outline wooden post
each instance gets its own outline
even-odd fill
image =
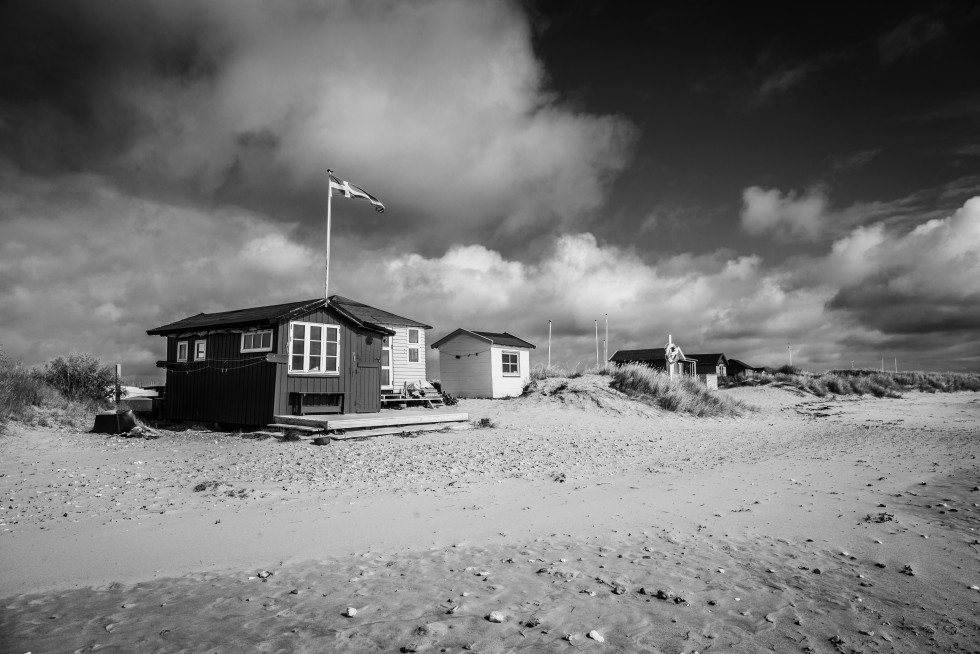
[[[121,364],[115,364],[115,402],[118,408],[121,398]]]

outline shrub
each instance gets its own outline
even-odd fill
[[[72,353],[67,358],[59,357],[48,363],[41,374],[47,383],[61,392],[68,401],[89,402],[101,405],[107,403],[114,394],[115,371],[112,367],[104,364],[97,358],[92,355],[84,353]]]

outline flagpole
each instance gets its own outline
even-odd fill
[[[332,210],[332,185],[330,175],[334,172],[328,168],[328,193],[327,216],[326,251],[325,264],[324,287],[324,296],[325,300],[329,301],[329,277],[330,259]]]

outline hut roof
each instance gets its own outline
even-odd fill
[[[632,362],[647,363],[666,363],[666,357],[665,348],[651,348],[647,349],[627,350],[620,350],[614,353],[610,360],[615,363],[628,363]],[[680,360],[689,361],[693,360],[690,356],[685,355],[682,350]]]
[[[723,353],[712,353],[708,354],[691,354],[685,355],[690,359],[694,359],[697,363],[707,365],[727,365],[728,360]]]
[[[513,335],[506,332],[500,333],[470,330],[460,328],[433,343],[430,347],[435,348],[452,338],[460,334],[465,334],[488,342],[492,345],[497,345],[505,347],[536,348],[536,346]]]
[[[322,298],[213,313],[202,313],[146,331],[148,335],[168,335],[206,330],[239,328],[254,326],[270,326],[291,318],[326,306],[357,326],[385,334],[393,334],[394,332],[362,318],[350,311],[344,304],[333,301],[339,296],[332,296],[329,304]]]
[[[342,306],[350,313],[362,321],[375,324],[389,324],[416,327],[423,329],[431,329],[432,327],[423,323],[388,312],[339,295],[333,295],[331,299],[331,304]]]

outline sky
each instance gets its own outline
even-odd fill
[[[980,371],[980,4],[956,2],[772,3],[404,0],[400,1],[118,0],[46,3],[14,0],[0,5],[0,345],[7,357],[34,366],[70,352],[91,352],[138,380],[161,381],[165,342],[145,331],[190,315],[313,298],[323,294],[328,169],[383,200],[383,215],[362,200],[333,198],[330,291],[430,324],[429,343],[457,328],[510,332],[537,345],[531,363],[547,363],[549,319],[553,325],[552,363],[574,369],[595,365],[595,321],[602,341],[609,321],[608,351],[664,346],[669,334],[687,353],[720,352],[758,366],[789,363],[814,371],[856,367]],[[429,351],[429,378],[438,379],[438,352]]]

